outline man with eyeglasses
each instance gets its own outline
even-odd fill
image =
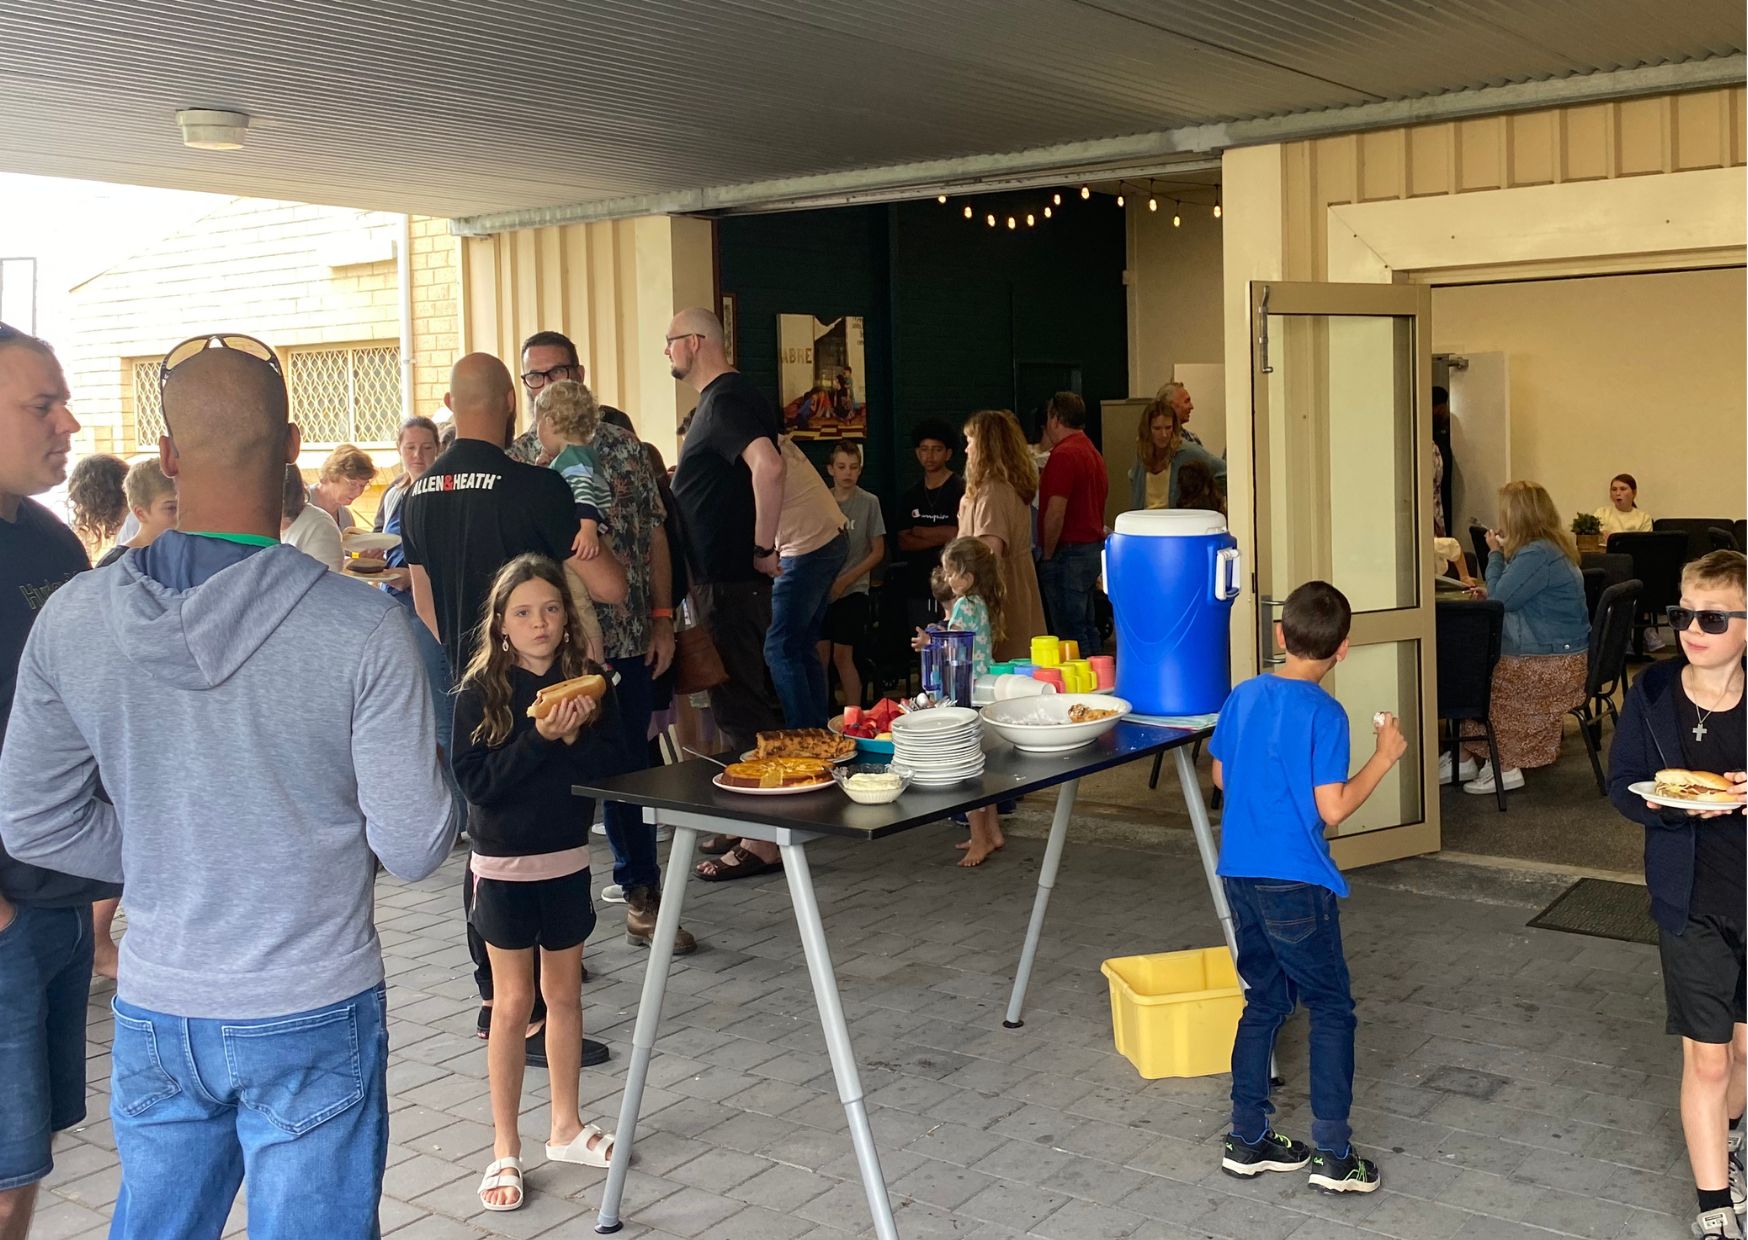
[[[52,1170],[51,1135],[86,1119],[85,1022],[93,955],[91,903],[119,895],[119,885],[17,860],[0,845],[0,1056],[7,1082],[0,1090],[0,1238],[18,1240],[28,1232],[40,1181]],[[79,539],[45,507],[31,498],[65,481],[72,436],[80,427],[68,408],[69,392],[59,364],[47,343],[0,323],[0,754],[4,745],[14,694],[16,670],[30,630],[52,593],[90,565]]]
[[[279,539],[285,468],[301,447],[275,356],[248,337],[216,336],[189,341],[165,358],[160,465],[179,485],[179,526],[100,572],[78,575],[50,598],[25,647],[0,774],[0,837],[17,858],[109,881],[128,875],[129,931],[123,941],[114,1011],[110,1116],[123,1173],[109,1234],[115,1240],[219,1235],[246,1177],[251,1235],[269,1237],[375,1235],[388,1138],[386,995],[382,954],[373,922],[375,862],[409,882],[428,876],[447,856],[457,827],[437,764],[434,713],[406,612],[379,592],[359,588]],[[114,806],[98,794],[99,768]]]
[[[654,705],[654,683],[671,665],[675,645],[670,550],[663,522],[666,514],[657,482],[638,437],[608,419],[619,411],[605,407],[592,446],[611,496],[610,519],[601,531],[606,546],[624,568],[627,588],[623,603],[597,605],[607,660],[620,677],[616,688],[622,764],[616,773],[629,773],[649,767],[648,731]],[[614,884],[627,905],[626,938],[633,946],[649,946],[659,908],[661,883],[654,826],[644,822],[639,808],[609,801],[603,808],[605,831],[614,856]],[[548,384],[562,380],[584,381],[585,372],[573,341],[557,331],[540,331],[524,341],[521,354],[521,380],[531,405]],[[697,947],[693,936],[682,928],[676,933],[675,954],[688,954]]]

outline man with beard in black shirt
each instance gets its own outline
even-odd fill
[[[92,902],[118,896],[120,887],[16,861],[0,845],[0,1058],[7,1080],[0,1101],[0,1236],[27,1233],[40,1181],[52,1170],[51,1137],[86,1118],[85,1013],[93,964]],[[18,662],[37,612],[59,585],[90,566],[84,549],[70,529],[32,497],[65,480],[71,437],[80,427],[68,408],[69,394],[60,365],[48,344],[0,323],[0,745],[10,716]]]

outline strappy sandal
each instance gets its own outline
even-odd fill
[[[729,851],[740,842],[740,837],[718,833],[705,836],[697,843],[697,852],[712,856],[719,856]]]
[[[582,1128],[581,1133],[568,1144],[561,1146],[548,1142],[544,1148],[549,1161],[570,1163],[603,1169],[610,1165],[615,1143],[615,1135],[606,1133],[597,1125],[587,1124]]]
[[[770,872],[779,872],[783,869],[781,861],[766,861],[738,843],[719,858],[703,861],[696,867],[695,874],[704,882],[718,882],[751,877]],[[706,867],[711,867],[713,872],[706,872]]]
[[[522,1162],[519,1158],[512,1156],[495,1160],[488,1167],[477,1191],[482,1205],[487,1211],[506,1212],[520,1209],[525,1202],[525,1193]],[[517,1195],[511,1203],[495,1203],[488,1200],[486,1194],[492,1190],[513,1189]]]

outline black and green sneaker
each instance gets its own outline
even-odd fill
[[[1304,1143],[1292,1140],[1269,1129],[1256,1144],[1243,1141],[1236,1133],[1229,1133],[1225,1139],[1221,1170],[1230,1175],[1247,1178],[1268,1171],[1294,1171],[1305,1167],[1311,1159],[1311,1148]]]
[[[1343,1157],[1321,1149],[1315,1151],[1310,1161],[1312,1169],[1308,1179],[1311,1187],[1325,1193],[1371,1193],[1381,1185],[1381,1175],[1376,1164],[1360,1157],[1350,1148]]]

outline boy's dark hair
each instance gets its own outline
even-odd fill
[[[1351,625],[1351,607],[1345,596],[1333,586],[1323,581],[1310,581],[1294,589],[1286,598],[1281,617],[1284,640],[1288,653],[1301,658],[1320,661],[1331,658],[1348,636]]]
[[[911,436],[913,448],[918,447],[926,440],[934,440],[941,443],[951,451],[957,450],[959,443],[958,437],[950,425],[940,418],[928,418],[916,424],[912,429]]]
[[[1046,418],[1054,416],[1062,425],[1071,429],[1082,429],[1086,421],[1086,410],[1084,402],[1079,395],[1071,391],[1060,391],[1055,394],[1048,403],[1046,410]]]
[[[1449,395],[1447,389],[1441,385],[1434,385],[1431,390],[1431,399],[1433,404],[1448,404],[1449,400]]]
[[[860,443],[852,440],[840,440],[835,442],[828,456],[828,461],[833,461],[841,455],[855,458],[860,465],[864,458],[863,448]]]
[[[570,366],[580,366],[580,358],[575,345],[569,337],[559,332],[547,330],[537,332],[530,336],[523,342],[520,353],[524,354],[534,347],[556,347],[565,349],[569,357]]]

